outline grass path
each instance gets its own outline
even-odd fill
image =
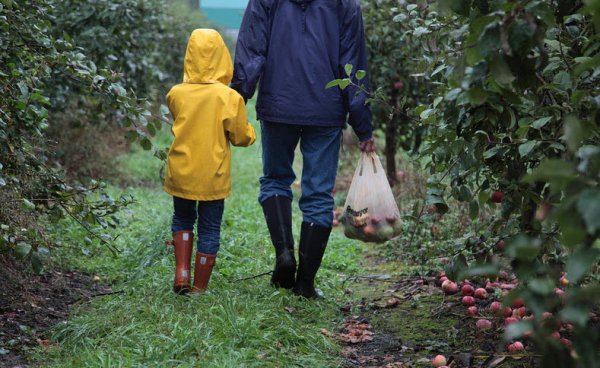
[[[36,353],[35,361],[43,367],[134,367],[139,366],[190,367],[336,367],[342,364],[337,344],[320,333],[321,328],[334,329],[342,318],[338,309],[349,298],[343,294],[342,275],[358,272],[357,259],[362,247],[337,233],[333,234],[318,281],[328,296],[327,300],[317,302],[301,300],[288,292],[270,287],[268,276],[244,281],[239,279],[269,271],[275,261],[257,197],[260,168],[260,141],[252,147],[247,149],[233,149],[233,194],[226,202],[221,249],[208,293],[199,297],[175,296],[171,290],[173,262],[172,250],[162,244],[170,238],[171,198],[161,190],[157,176],[159,164],[149,153],[135,152],[118,161],[128,181],[146,184],[127,188],[111,187],[109,192],[135,195],[137,203],[119,217],[122,225],[117,245],[123,251],[116,258],[97,244],[85,245],[83,232],[72,224],[64,223],[54,231],[70,251],[58,252],[62,266],[77,268],[97,275],[101,281],[111,283],[117,294],[98,297],[74,310],[70,318],[51,331],[51,348]],[[295,211],[295,232],[299,228],[301,216]],[[158,137],[159,144],[168,144],[168,137]]]

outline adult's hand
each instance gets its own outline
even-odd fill
[[[361,151],[367,153],[374,152],[376,148],[375,146],[375,142],[374,138],[370,138],[370,139],[363,141],[359,143],[359,147]]]

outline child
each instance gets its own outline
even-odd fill
[[[230,194],[230,143],[236,146],[248,146],[254,143],[256,136],[254,129],[247,121],[244,99],[236,92],[228,87],[233,75],[232,59],[223,39],[217,31],[208,29],[196,29],[191,35],[186,51],[183,83],[173,87],[167,95],[168,106],[174,119],[173,129],[174,139],[169,152],[164,190],[174,197],[174,213],[172,227],[176,265],[175,269],[174,292],[179,293],[190,292],[190,274],[194,224],[197,218],[198,249],[196,256],[194,281],[191,293],[198,293],[206,290],[220,245],[220,228],[224,207],[224,199]]]

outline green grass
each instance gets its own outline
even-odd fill
[[[339,233],[333,233],[317,282],[329,297],[321,301],[307,301],[294,296],[286,290],[271,288],[268,276],[243,281],[239,279],[270,271],[274,262],[274,256],[260,207],[257,201],[260,166],[260,142],[251,148],[233,150],[232,195],[226,202],[221,248],[208,293],[195,297],[176,296],[171,290],[173,263],[172,250],[163,244],[170,239],[171,197],[161,190],[157,172],[161,165],[151,154],[137,150],[118,160],[121,169],[130,183],[145,183],[127,188],[112,187],[108,189],[113,195],[132,194],[137,202],[119,216],[123,224],[116,244],[122,252],[116,257],[98,244],[84,245],[84,231],[65,221],[54,230],[65,246],[56,252],[57,263],[98,275],[102,281],[112,283],[117,294],[95,298],[87,304],[76,307],[68,320],[55,327],[51,332],[52,348],[36,352],[35,363],[45,367],[102,367],[169,366],[192,367],[337,367],[343,362],[337,355],[340,346],[320,333],[320,328],[335,329],[341,318],[339,307],[347,301],[342,285],[343,275],[358,272],[357,261],[362,248]],[[295,228],[299,228],[301,218],[297,210],[294,214]],[[157,138],[162,144],[168,141],[168,135]]]

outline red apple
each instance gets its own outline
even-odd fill
[[[470,284],[466,284],[462,286],[461,291],[461,295],[464,296],[468,296],[473,295],[474,289]]]
[[[474,294],[475,298],[482,299],[482,300],[487,298],[488,295],[486,290],[482,288],[479,288],[475,290]]]
[[[558,341],[561,341],[559,342],[565,346],[565,347],[570,348],[571,348],[572,344],[570,340],[566,338],[562,338]]]
[[[503,313],[502,313],[504,317],[511,317],[513,314],[513,310],[511,308],[507,308],[505,309],[504,309]]]
[[[502,305],[500,302],[496,301],[495,301],[491,303],[489,308],[491,312],[497,314],[501,311],[502,307]]]
[[[475,305],[475,299],[473,297],[469,296],[464,296],[462,299],[462,304],[466,306],[471,306]]]
[[[505,271],[500,271],[499,274],[499,278],[505,280],[509,279],[508,278],[508,273]]]
[[[518,341],[516,341],[508,346],[508,351],[512,353],[513,352],[519,352],[524,350],[524,347],[522,343]]]
[[[477,314],[478,310],[476,306],[470,306],[467,310],[467,314],[471,316],[475,316]]]
[[[403,181],[406,177],[406,173],[404,171],[400,170],[396,172],[396,177],[399,181]]]
[[[563,287],[568,285],[569,284],[569,280],[566,277],[566,275],[563,275],[559,280],[560,285],[563,286]]]
[[[486,319],[478,319],[476,323],[476,328],[479,330],[487,330],[492,328],[492,322]]]
[[[375,235],[376,231],[375,227],[371,225],[367,225],[362,228],[362,230],[363,234],[367,237],[372,237]]]
[[[518,317],[521,318],[525,317],[526,315],[526,309],[525,307],[521,307],[515,310],[515,311]]]
[[[557,296],[561,298],[565,297],[564,296],[564,292],[563,290],[559,288],[555,288],[554,291]]]
[[[496,191],[492,193],[491,197],[491,201],[495,203],[501,203],[503,199],[504,195],[505,194],[501,191]]]
[[[524,304],[524,302],[522,298],[517,298],[512,301],[511,306],[514,308],[519,308],[523,306]]]
[[[397,90],[401,90],[403,88],[404,84],[402,80],[397,80],[399,81],[394,82],[394,89]]]
[[[500,283],[500,288],[504,290],[511,290],[515,288],[515,285],[511,283],[502,283],[501,285]]]
[[[557,331],[555,331],[551,333],[551,338],[555,339],[556,340],[560,340],[561,337],[559,332]]]
[[[451,295],[456,293],[458,292],[458,288],[457,284],[449,280],[446,280],[442,285],[442,289],[447,295]],[[446,285],[445,287],[443,286]]]
[[[432,361],[432,366],[438,368],[446,365],[447,363],[447,362],[446,358],[442,355],[438,355],[434,357]]]
[[[518,321],[518,319],[513,317],[509,317],[505,319],[505,326],[509,326],[510,324],[517,323]]]

